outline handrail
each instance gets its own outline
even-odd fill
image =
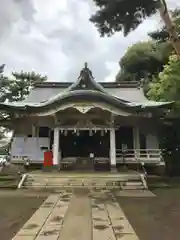
[[[141,180],[145,189],[147,189],[148,188],[147,183],[147,174],[146,170],[144,166],[144,162],[142,161],[141,160],[140,155],[136,149],[131,150],[133,151],[134,153],[130,155],[133,155],[133,159],[134,159],[137,165],[137,171],[140,175]],[[128,153],[130,150],[131,149],[127,149],[125,152],[121,150],[119,151],[121,151],[122,161],[123,164],[126,164],[126,160],[125,160],[127,156],[130,153]],[[141,166],[142,172],[140,172],[140,170],[139,166]],[[116,153],[117,155],[117,150]]]
[[[129,153],[133,153],[137,152],[142,153],[149,153],[154,154],[152,153],[157,153],[161,154],[162,153],[161,149],[127,149],[126,152]],[[115,150],[122,153],[124,151],[121,149],[117,149]]]
[[[25,181],[28,175],[27,174],[23,174],[21,179],[19,183],[17,188],[20,189]]]
[[[128,149],[126,150],[125,159],[132,158],[134,159],[136,155],[137,156],[145,161],[146,159],[155,160],[161,161],[162,157],[162,151],[159,149]],[[123,154],[124,154],[122,149],[116,149],[116,154],[117,158],[119,157],[123,158]]]
[[[145,189],[149,188],[147,186],[147,172],[144,166],[144,162],[142,162],[137,154],[135,152],[135,160],[137,163],[137,167],[138,169],[137,170],[140,174],[141,180],[143,184]],[[143,172],[143,174],[140,173],[138,165],[139,166],[140,165]]]
[[[148,188],[147,183],[147,172],[144,166],[145,162],[149,160],[150,161],[155,162],[153,161],[161,162],[162,160],[162,150],[160,149],[127,149],[125,154],[124,154],[122,149],[116,149],[116,156],[121,158],[122,163],[125,163],[129,161],[134,161],[137,165],[137,170],[140,174],[141,175],[141,179],[146,190]],[[140,166],[141,168],[141,173],[140,170]]]
[[[142,174],[140,174],[140,177],[142,182],[145,189],[148,189],[147,178],[148,177]]]
[[[143,163],[137,155],[135,155],[135,159],[137,162],[138,165],[139,163],[143,171],[145,178],[147,175],[147,174],[146,170],[144,166],[144,161]]]

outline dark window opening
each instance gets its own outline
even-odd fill
[[[49,127],[40,127],[39,130],[39,137],[42,138],[49,137]]]
[[[146,136],[145,135],[140,133],[140,149],[146,149]]]
[[[117,130],[116,131],[116,148],[118,149],[122,149],[122,146],[125,145],[126,145],[128,149],[133,149],[133,129],[132,127],[124,126],[122,127],[121,127]]]

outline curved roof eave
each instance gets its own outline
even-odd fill
[[[36,113],[44,111],[55,108],[57,105],[59,106],[70,103],[77,102],[97,102],[106,103],[113,106],[114,107],[124,109],[131,111],[136,110],[140,110],[140,111],[148,109],[160,108],[170,106],[175,102],[162,102],[156,103],[158,102],[142,103],[136,103],[128,102],[124,100],[105,93],[93,90],[76,90],[74,91],[69,91],[63,94],[59,94],[52,98],[46,101],[39,103],[29,103],[29,104],[24,102],[10,103],[0,103],[0,110],[4,110],[8,112],[14,112],[18,111],[23,113]]]
[[[49,100],[39,103],[34,104],[22,103],[17,103],[19,104],[13,103],[0,103],[0,109],[3,109],[7,111],[15,111],[15,110],[31,112],[36,112],[44,110],[53,108],[58,105],[64,105],[65,103],[78,102],[104,102],[119,108],[126,109],[141,108],[141,104],[140,104],[133,106],[129,104],[125,101],[109,95],[105,94],[106,93],[90,90],[75,90],[77,91],[68,92],[56,96]]]
[[[153,108],[151,109],[157,108],[161,108],[165,107],[166,108],[171,106],[175,104],[175,101],[167,102],[162,102],[148,101],[150,102],[142,103],[142,107],[140,108],[146,108],[150,109]]]

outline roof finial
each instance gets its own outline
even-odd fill
[[[88,63],[86,62],[85,61],[84,66],[87,70],[88,66]]]
[[[86,61],[84,64],[84,68],[81,70],[79,78],[84,77],[82,78],[87,78],[88,77],[93,78],[92,73],[92,71],[88,68],[88,64]]]

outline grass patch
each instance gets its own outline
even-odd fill
[[[169,176],[160,177],[152,176],[154,177],[148,176],[148,181],[147,179],[149,189],[154,190],[152,189],[161,188],[179,188],[180,186],[180,177],[167,177]]]
[[[0,175],[0,190],[1,188],[6,189],[6,188],[10,189],[16,189],[21,178],[21,177],[17,175],[18,176],[8,175],[7,175],[3,174],[5,175]]]
[[[20,177],[14,176],[0,176],[0,182],[3,181],[14,181],[15,180],[20,179]]]

